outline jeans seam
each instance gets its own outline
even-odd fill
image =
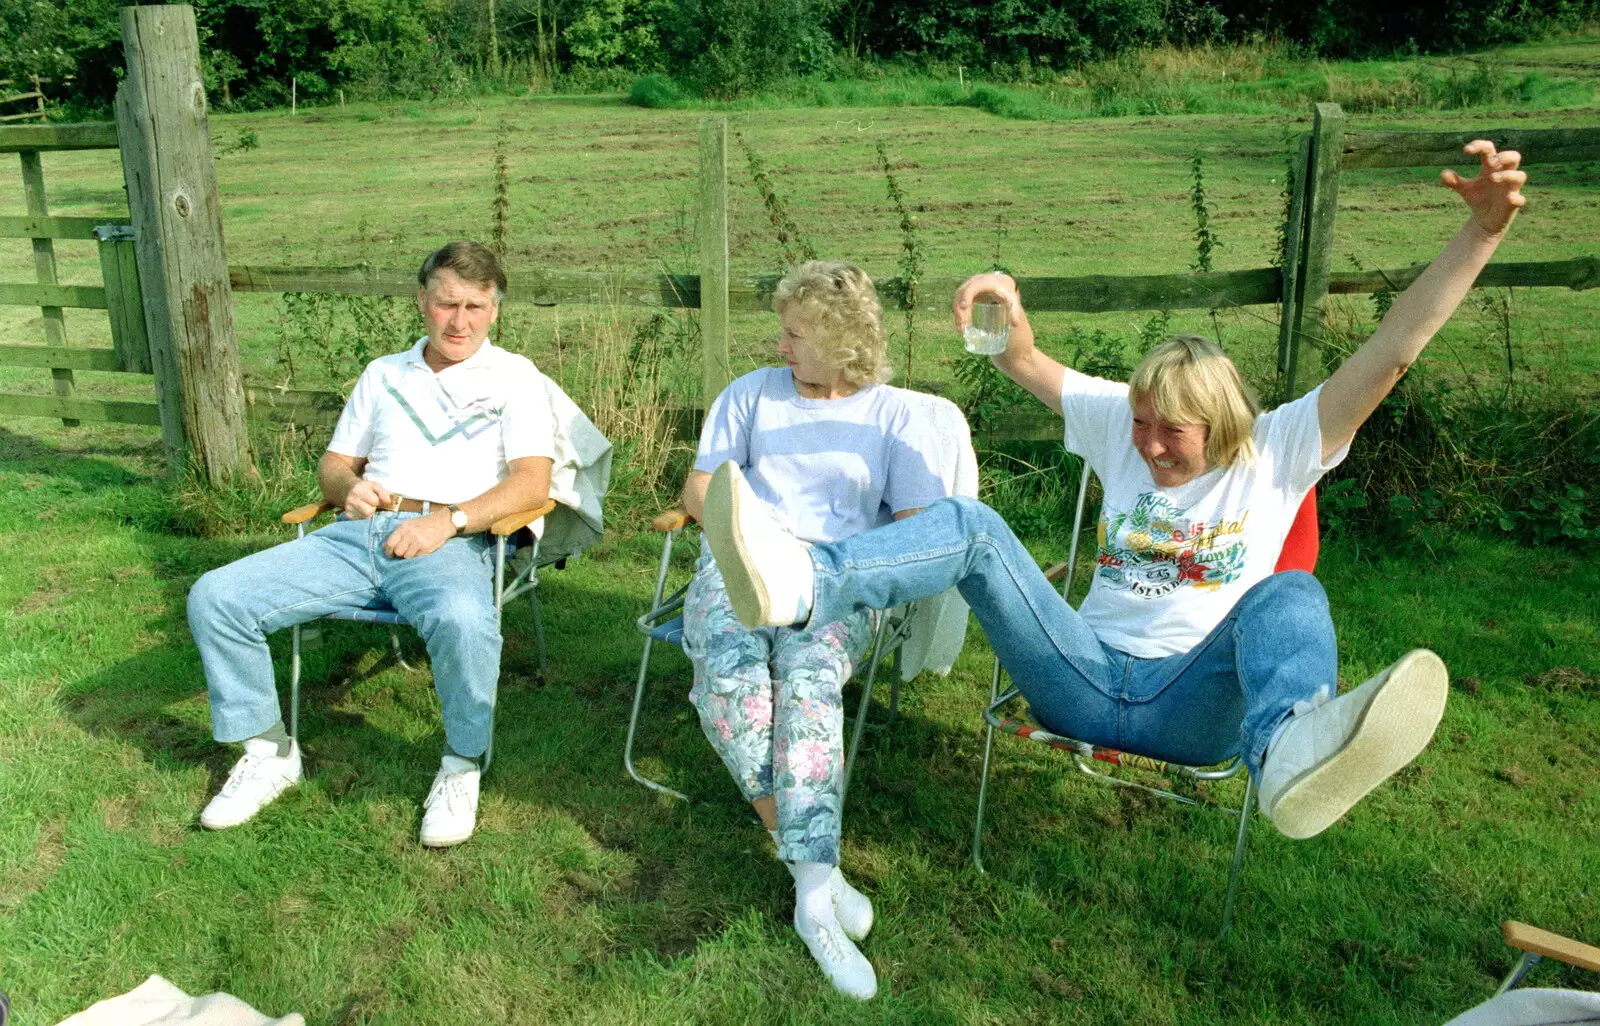
[[[257,628],[266,620],[273,616],[319,602],[327,601],[369,591],[377,591],[378,587],[374,586],[370,588],[356,588],[330,594],[322,595],[281,606],[275,607],[262,616],[257,618]]]

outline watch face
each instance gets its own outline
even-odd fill
[[[458,530],[465,528],[469,520],[468,515],[463,510],[457,510],[451,513],[450,519],[453,526]]]

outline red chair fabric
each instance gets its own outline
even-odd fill
[[[1299,509],[1288,533],[1274,571],[1283,572],[1289,570],[1303,570],[1309,573],[1314,573],[1320,546],[1315,487],[1307,495]]]

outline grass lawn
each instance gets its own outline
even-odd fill
[[[303,724],[309,780],[250,825],[215,835],[198,829],[195,816],[234,758],[209,740],[205,688],[183,618],[183,596],[197,574],[277,538],[176,536],[151,437],[134,429],[78,432],[12,420],[0,426],[0,751],[0,978],[25,1022],[48,1023],[159,971],[193,993],[227,989],[274,1013],[300,1009],[312,1023],[589,1022],[1436,1022],[1488,996],[1510,961],[1494,924],[1511,916],[1591,940],[1600,934],[1594,882],[1600,877],[1599,573],[1581,554],[1455,539],[1434,551],[1376,558],[1333,543],[1321,564],[1340,631],[1344,678],[1354,684],[1413,644],[1434,646],[1453,668],[1454,695],[1435,743],[1416,763],[1318,840],[1291,843],[1256,821],[1232,938],[1214,943],[1232,836],[1230,821],[1099,788],[1033,746],[1000,737],[986,852],[991,875],[977,875],[968,861],[989,653],[976,629],[954,675],[910,684],[901,721],[869,738],[845,821],[844,867],[876,901],[880,923],[865,947],[883,982],[880,998],[861,1008],[828,992],[788,925],[790,886],[693,720],[685,659],[661,652],[642,739],[645,767],[702,800],[676,805],[626,780],[619,759],[638,648],[631,624],[649,590],[657,539],[624,521],[595,554],[545,583],[551,677],[538,683],[526,609],[510,613],[496,760],[473,841],[441,854],[416,846],[419,808],[441,741],[430,676],[393,665],[376,630],[340,624],[311,652]],[[1545,968],[1539,984],[1593,987],[1593,977]],[[1061,539],[1043,539],[1040,558],[1059,555]]]
[[[192,993],[225,989],[276,1015],[301,1010],[312,1024],[904,1022],[911,1023],[1437,1023],[1488,997],[1512,961],[1495,926],[1509,917],[1600,941],[1600,571],[1585,549],[1522,548],[1459,535],[1410,551],[1331,540],[1319,568],[1339,626],[1343,677],[1354,685],[1416,644],[1436,648],[1453,670],[1454,694],[1433,746],[1322,838],[1291,843],[1255,821],[1233,935],[1215,942],[1234,825],[1088,782],[1052,753],[999,737],[982,876],[968,860],[991,654],[975,629],[954,675],[909,684],[900,721],[869,736],[845,817],[843,866],[876,904],[879,924],[863,949],[877,967],[880,998],[861,1007],[831,993],[789,927],[791,884],[695,723],[686,659],[660,652],[641,741],[643,767],[699,800],[677,805],[628,781],[619,761],[639,647],[632,625],[651,587],[659,541],[643,525],[676,481],[651,490],[626,466],[605,544],[543,586],[552,671],[539,681],[526,608],[509,612],[495,766],[485,783],[478,835],[458,850],[422,851],[415,831],[442,737],[429,673],[398,668],[375,628],[333,625],[309,653],[302,725],[309,779],[247,827],[207,834],[195,819],[236,755],[211,741],[205,690],[183,603],[198,574],[286,536],[281,530],[184,533],[192,517],[161,478],[155,431],[0,417],[0,980],[24,1023],[50,1023],[158,972]],[[1185,271],[1193,258],[1189,155],[1204,152],[1221,269],[1266,266],[1281,210],[1284,141],[1308,119],[1289,115],[1149,117],[1052,123],[1001,119],[972,108],[869,107],[731,111],[819,251],[895,275],[900,242],[873,147],[885,141],[918,221],[926,275],[964,274],[999,260],[1023,275]],[[696,112],[638,110],[609,98],[531,97],[215,117],[219,144],[253,131],[261,144],[217,160],[232,263],[411,265],[447,238],[488,235],[494,139],[510,153],[513,269],[690,270]],[[1342,184],[1337,267],[1397,266],[1430,257],[1465,216],[1428,170],[1351,172]],[[1509,347],[1519,387],[1562,391],[1588,410],[1600,393],[1600,291],[1527,290],[1514,293]],[[1591,164],[1533,167],[1529,205],[1499,259],[1528,261],[1596,254],[1600,198]],[[636,339],[632,310],[507,306],[508,339],[553,372],[575,367],[588,342]],[[1427,372],[1490,391],[1503,387],[1506,344],[1493,313],[1469,301],[1422,361]],[[52,213],[99,214],[124,209],[115,154],[46,154]],[[247,374],[286,381],[281,328],[303,326],[276,297],[244,295],[236,303]],[[735,273],[771,272],[779,252],[735,145],[730,166]],[[1354,128],[1600,124],[1594,108],[1351,116]],[[1269,360],[1275,309],[1175,317],[1172,326],[1218,332],[1248,368]],[[949,387],[955,337],[926,318],[918,332],[918,383]],[[1072,327],[1133,333],[1146,314],[1042,318],[1045,345],[1065,349]],[[777,319],[753,315],[736,323],[739,371],[766,361]],[[0,343],[42,343],[38,311],[0,307]],[[98,284],[98,263],[88,243],[58,244],[65,281]],[[86,395],[148,397],[147,380],[80,372]],[[345,368],[292,351],[301,387],[337,385]],[[109,345],[103,314],[68,311],[72,344]],[[1,240],[0,281],[32,279],[27,243]],[[45,371],[3,368],[0,391],[49,391]],[[1032,543],[1041,559],[1064,555],[1062,528],[1046,517]],[[1594,988],[1595,976],[1544,966],[1532,983]],[[1592,41],[1541,55],[1551,67],[1594,60]],[[0,213],[22,213],[20,175],[0,176]],[[367,340],[391,351],[406,343],[404,317]],[[1371,316],[1364,298],[1340,313],[1358,335]],[[697,378],[692,352],[670,351],[671,373]]]

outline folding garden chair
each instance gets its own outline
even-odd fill
[[[1600,1023],[1600,993],[1576,990],[1535,988],[1513,990],[1531,968],[1546,956],[1571,965],[1600,973],[1600,947],[1596,947],[1515,921],[1505,921],[1500,925],[1506,944],[1523,952],[1517,963],[1502,982],[1494,997],[1450,1021],[1445,1026],[1530,1026],[1540,1024]]]
[[[897,718],[901,683],[916,676],[923,668],[947,675],[962,647],[968,616],[965,601],[953,589],[931,599],[872,614],[873,641],[850,738],[840,802],[846,797],[862,737],[880,662],[892,656],[889,722]],[[634,764],[633,751],[648,678],[652,648],[657,641],[680,647],[683,641],[683,607],[687,583],[668,596],[666,590],[675,539],[693,522],[686,512],[673,509],[654,518],[652,528],[665,534],[650,609],[635,622],[645,639],[623,755],[624,766],[631,778],[651,789],[687,801],[689,796],[641,774]],[[950,495],[976,495],[977,466],[968,423],[958,407],[945,398],[902,389],[918,405],[927,421],[934,424],[942,446],[940,471]]]
[[[1115,775],[1096,766],[1132,768],[1190,781],[1221,781],[1245,772],[1244,762],[1238,754],[1216,766],[1192,766],[1095,745],[1053,733],[1021,717],[1003,714],[1003,709],[1021,696],[1016,686],[1001,692],[1002,667],[997,656],[993,665],[990,700],[983,714],[987,726],[972,849],[973,862],[980,872],[986,872],[982,860],[982,835],[994,737],[997,730],[1069,753],[1077,769],[1102,784],[1134,788],[1165,799],[1201,808],[1201,803],[1194,798]],[[1295,516],[1275,570],[1313,570],[1318,552],[1315,493],[1310,491]],[[1246,847],[1248,825],[1255,797],[1255,781],[1246,773],[1245,793],[1238,808],[1218,807],[1218,811],[1238,817],[1238,827],[1219,937],[1226,935],[1230,926]],[[1068,560],[1046,571],[1050,581],[1061,580],[1063,599],[1070,601],[1070,590],[1077,559],[1091,473],[1086,463],[1081,472]]]
[[[538,539],[529,528],[557,508],[557,503],[552,499],[535,508],[510,515],[494,522],[489,529],[495,541],[495,606],[497,619],[503,618],[505,604],[526,593],[531,603],[541,677],[548,671],[537,588],[538,570],[543,566],[565,566],[566,556],[541,564],[538,558]],[[398,663],[407,670],[415,669],[404,659],[398,628],[408,623],[390,607],[334,613],[320,619],[370,623],[388,626],[392,651]],[[304,623],[291,627],[290,704],[288,730],[290,737],[298,741],[298,714],[302,663],[301,652]],[[324,501],[301,506],[282,515],[281,520],[296,527],[297,539],[305,537],[307,524],[322,514],[338,508]],[[511,543],[521,531],[519,542],[531,544],[530,557],[516,560],[509,583],[506,576]],[[493,714],[492,710],[489,743],[484,755],[483,767],[486,772],[493,759]]]
[[[612,446],[556,382],[539,374],[552,415],[556,451],[548,500],[538,507],[509,515],[492,523],[489,530],[495,541],[495,605],[497,618],[503,618],[505,605],[525,593],[531,605],[540,676],[546,676],[548,668],[538,593],[539,571],[546,568],[560,569],[601,537],[603,515],[601,502],[610,484]],[[324,618],[388,625],[392,651],[402,668],[413,669],[404,659],[397,628],[406,622],[390,608],[333,614]],[[294,626],[291,637],[290,710],[288,733],[297,740],[303,624]],[[282,515],[283,522],[295,525],[298,539],[305,536],[307,522],[336,508],[324,501],[301,506]],[[493,714],[491,710],[490,738],[482,766],[486,772],[493,759]]]

